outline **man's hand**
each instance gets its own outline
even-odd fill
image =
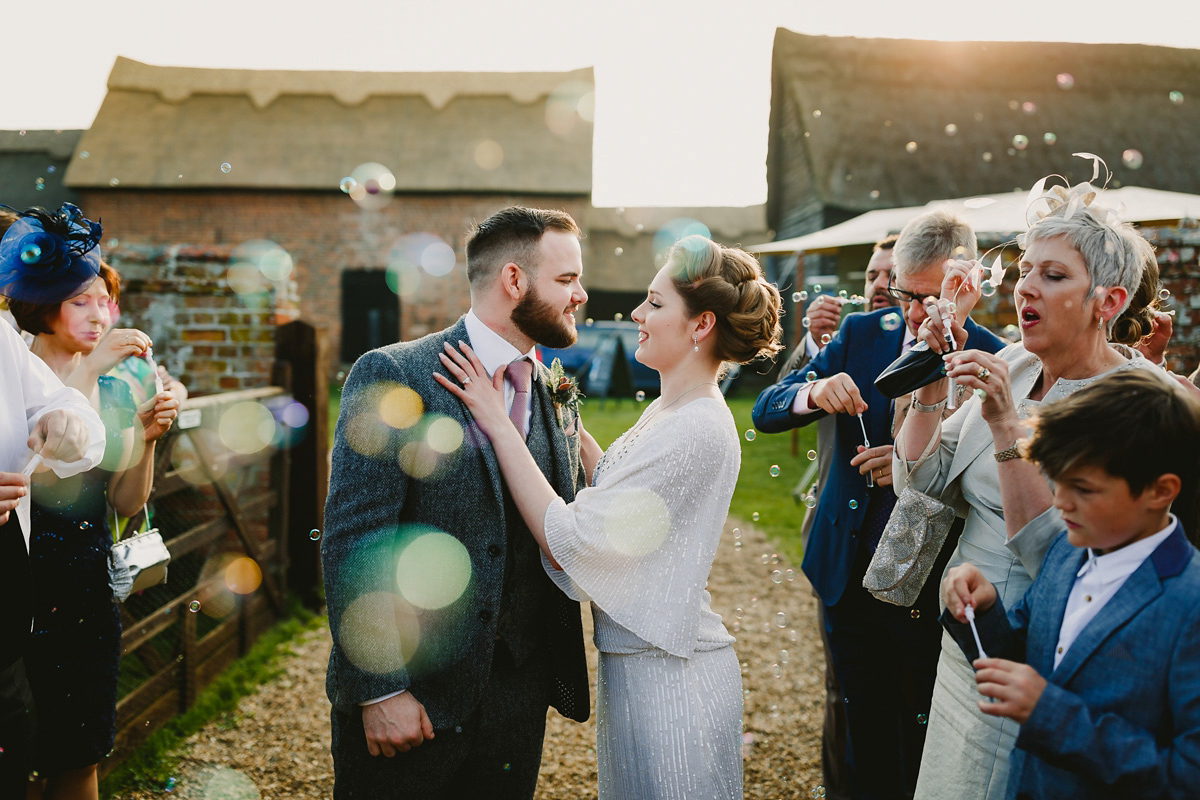
[[[29,478],[21,473],[0,472],[0,525],[7,523],[11,511],[17,507],[21,498],[29,492]]]
[[[33,452],[41,454],[43,458],[68,463],[80,460],[87,451],[90,441],[90,436],[86,426],[78,416],[66,410],[59,409],[48,412],[40,418],[37,425],[27,441],[27,445]]]
[[[867,406],[852,378],[847,373],[839,373],[827,378],[815,381],[809,393],[809,407],[814,409],[818,408],[830,413],[858,414],[867,411]]]
[[[827,342],[825,336],[831,337],[837,330],[840,323],[842,306],[845,301],[838,297],[826,295],[818,295],[809,306],[806,312],[809,323],[808,330],[817,346],[824,346]]]
[[[986,714],[1005,717],[1022,724],[1027,721],[1044,692],[1047,682],[1038,672],[1028,665],[996,658],[974,660],[975,678],[979,692],[989,698],[995,698],[991,701],[983,700],[978,702],[979,710]]]
[[[393,757],[397,752],[405,752],[422,744],[425,740],[434,738],[433,728],[423,706],[411,693],[407,691],[376,703],[362,707],[362,720],[369,753],[373,756]]]
[[[977,612],[987,611],[996,603],[997,595],[994,585],[983,576],[981,571],[974,564],[966,563],[950,569],[942,583],[943,600],[947,611],[959,622],[966,623],[965,609],[967,605],[973,606]]]
[[[869,475],[876,485],[883,486],[892,486],[892,470],[893,445],[885,445],[868,448],[861,445],[857,447],[857,455],[851,459],[850,464],[858,468],[861,475]]]

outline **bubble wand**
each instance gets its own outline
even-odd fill
[[[862,414],[858,412],[857,417],[862,430],[865,449],[870,449],[870,444]],[[874,488],[874,483],[871,471],[869,469],[867,475],[867,484],[868,488]]]

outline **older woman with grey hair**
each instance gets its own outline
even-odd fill
[[[1096,190],[1086,183],[1069,190],[1059,187],[1042,197],[1049,210],[1017,240],[1023,251],[1014,296],[1022,339],[994,355],[962,348],[967,337],[961,326],[981,294],[981,282],[969,264],[959,262],[948,269],[939,300],[926,298],[928,314],[917,335],[937,352],[948,352],[943,313],[957,344],[946,362],[948,377],[968,391],[961,409],[944,421],[941,412],[946,403],[949,382],[945,377],[914,392],[912,406],[897,437],[894,471],[896,492],[905,486],[901,458],[910,465],[929,449],[932,454],[907,476],[907,483],[953,507],[966,524],[949,566],[971,562],[995,585],[1007,608],[1012,607],[1030,585],[1053,538],[1063,529],[1049,485],[1036,466],[1019,458],[1015,445],[1026,433],[1026,419],[1040,404],[1059,399],[1111,372],[1139,367],[1166,375],[1132,348],[1109,342],[1115,320],[1154,313],[1149,309],[1129,308],[1147,268],[1155,265],[1153,249],[1140,234],[1095,202]],[[1018,730],[1017,722],[992,714],[977,689],[972,668],[954,641],[944,635],[916,798],[999,798],[1005,795],[1010,755]]]

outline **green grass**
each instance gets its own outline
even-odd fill
[[[191,708],[157,731],[100,783],[100,798],[121,798],[135,789],[162,790],[176,769],[180,746],[187,738],[213,720],[219,720],[223,724],[236,725],[236,708],[239,700],[255,691],[280,674],[280,660],[291,652],[288,645],[300,634],[325,625],[325,616],[312,614],[295,601],[290,604],[289,618],[279,622],[257,640],[248,653],[225,669],[218,678],[202,691]]]

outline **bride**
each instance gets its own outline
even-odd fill
[[[660,372],[661,394],[605,454],[585,431],[583,458],[590,482],[569,505],[559,498],[539,470],[505,408],[502,370],[489,377],[468,345],[442,354],[442,361],[461,386],[436,373],[434,378],[463,401],[492,444],[515,503],[542,550],[544,566],[557,585],[572,598],[591,601],[599,660],[597,703],[599,800],[650,798],[741,798],[742,792],[741,730],[743,703],[739,663],[720,617],[712,611],[706,585],[740,467],[740,448],[734,420],[717,386],[725,363],[743,363],[778,352],[780,297],[750,254],[692,235],[677,243],[632,316],[640,328],[636,359]]]

